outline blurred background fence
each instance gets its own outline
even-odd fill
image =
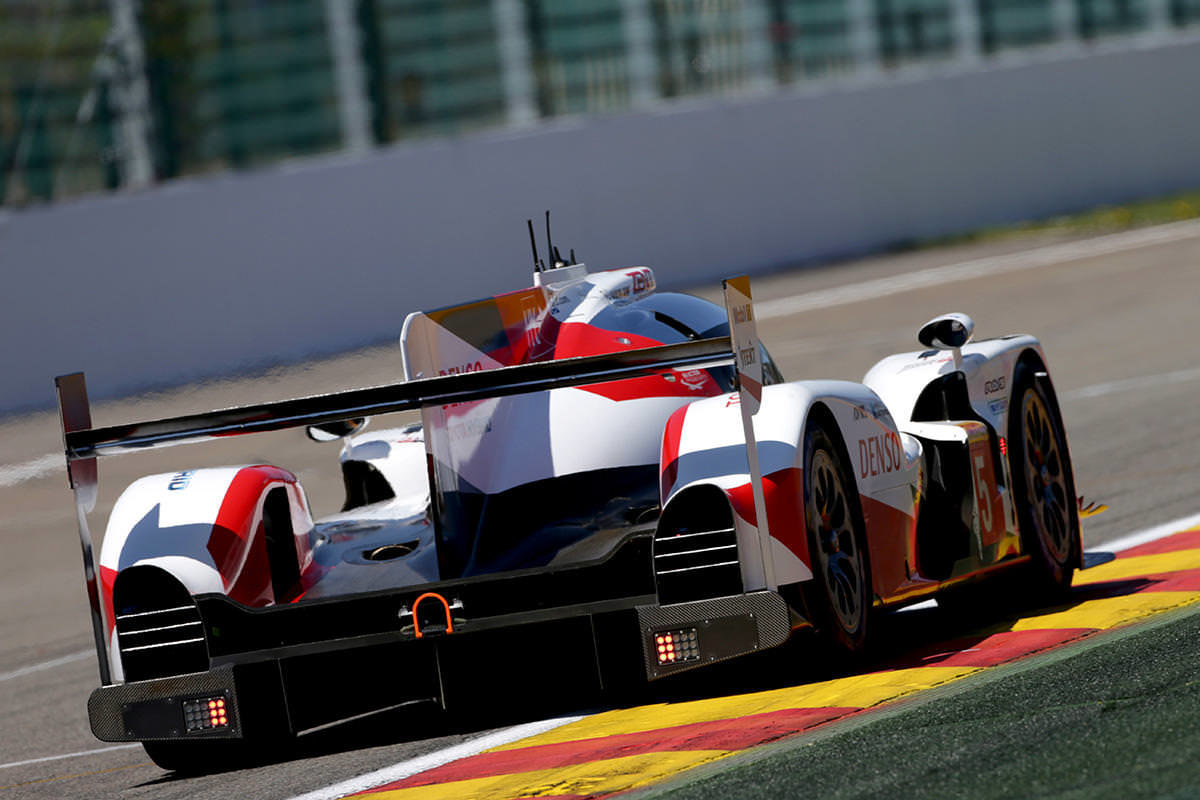
[[[1200,27],[1200,0],[173,0],[0,0],[0,205],[15,206],[226,169],[243,169],[291,157],[334,151],[361,152],[396,141],[449,135],[481,129],[529,125],[546,118],[646,108],[672,97],[762,91],[842,75],[878,75],[915,63],[974,64],[1010,51],[1034,54],[1041,48],[1084,48],[1125,36],[1150,44]]]

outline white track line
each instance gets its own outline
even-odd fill
[[[377,786],[404,778],[451,762],[478,754],[486,750],[516,741],[585,718],[578,716],[537,722],[505,729],[489,735],[422,756],[324,788],[291,798],[291,800],[336,800],[352,793],[362,792]],[[1200,526],[1200,514],[1195,514],[1131,533],[1101,545],[1096,548],[1109,552],[1118,552],[1183,531]]]
[[[755,304],[755,312],[760,320],[890,296],[902,292],[976,278],[1077,261],[1200,236],[1200,219],[1180,222],[1106,235],[1080,241],[1046,246],[1010,254],[985,257],[964,262],[764,301]]]
[[[38,672],[91,657],[95,657],[95,650],[87,649],[46,661],[15,669],[8,672],[0,673],[0,682],[2,682],[29,674]]]
[[[291,800],[331,800],[405,778],[454,761],[472,756],[492,748],[497,747],[539,734],[584,718],[583,716],[570,716],[523,724],[500,730],[472,740],[421,756],[321,789],[291,798]]]
[[[86,751],[79,751],[71,753],[36,758],[2,764],[0,764],[0,769],[10,768],[52,761],[91,755],[113,751],[137,748],[141,746],[140,744],[122,744]]]
[[[62,452],[50,454],[12,465],[0,466],[0,489],[18,485],[27,481],[45,476],[61,469],[65,477],[65,457]]]

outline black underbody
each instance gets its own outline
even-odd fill
[[[639,681],[642,671],[636,607],[656,602],[651,564],[652,524],[633,528],[607,557],[590,563],[524,570],[253,610],[216,593],[194,598],[204,626],[210,675],[229,675],[232,701],[248,711],[239,717],[254,721],[264,735],[299,734],[362,715],[417,703],[434,703],[446,708],[464,708],[496,691],[543,691],[565,680],[577,691]],[[163,685],[174,677],[101,688],[93,699],[93,730],[104,740],[164,738],[161,719],[141,731],[131,729],[131,711],[139,698],[161,698]],[[410,613],[419,596],[436,592],[452,606],[449,632],[443,603],[433,596],[421,601],[414,616]],[[240,737],[255,731],[230,730],[225,734]]]

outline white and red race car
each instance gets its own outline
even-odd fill
[[[1082,554],[1068,442],[1040,343],[1026,334],[971,342],[973,323],[960,313],[936,318],[919,330],[925,350],[887,357],[862,382],[784,380],[755,336],[748,280],[727,281],[725,309],[691,296],[656,292],[652,270],[642,267],[590,273],[582,263],[537,270],[530,289],[407,317],[401,337],[406,381],[395,385],[93,430],[81,373],[57,379],[70,477],[76,494],[103,683],[88,702],[92,731],[104,741],[138,741],[165,768],[219,767],[221,748],[302,734],[406,704],[467,702],[500,686],[538,685],[557,676],[602,686],[633,676],[653,679],[779,645],[797,630],[814,627],[833,650],[860,652],[871,636],[875,611],[915,603],[999,572],[1024,572],[1027,592],[1042,593],[1067,587]],[[346,436],[340,460],[347,498],[340,514],[314,521],[295,475],[267,464],[190,470],[141,478],[124,491],[110,515],[97,570],[93,570],[87,514],[96,500],[96,457],[156,446],[307,425],[314,439]],[[421,424],[363,434],[362,417],[420,408]],[[480,665],[486,665],[490,687],[480,689]]]

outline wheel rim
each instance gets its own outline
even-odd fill
[[[812,495],[809,510],[810,527],[815,533],[817,567],[823,576],[830,606],[844,631],[853,632],[860,626],[864,610],[864,573],[862,556],[855,533],[846,492],[840,474],[828,453],[818,449],[812,456]]]
[[[1032,519],[1039,538],[1046,546],[1049,554],[1059,563],[1065,563],[1070,553],[1070,529],[1067,482],[1055,426],[1041,397],[1034,390],[1026,390],[1022,406],[1022,431],[1025,481]]]

